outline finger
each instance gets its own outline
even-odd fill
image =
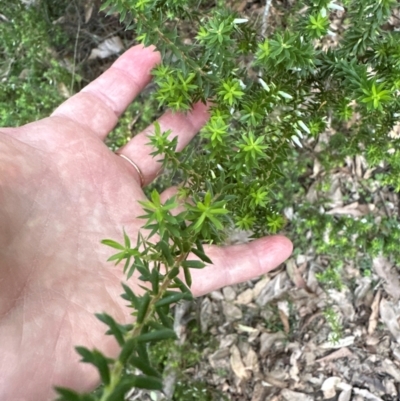
[[[208,257],[212,260],[213,264],[207,266],[202,269],[192,269],[191,271],[193,284],[191,290],[195,296],[200,296],[225,286],[240,283],[261,275],[273,269],[286,260],[292,252],[293,246],[290,240],[285,237],[277,235],[269,237],[262,238],[249,243],[224,247],[211,246],[205,249]]]
[[[185,205],[184,206],[185,202],[182,198],[179,198],[178,193],[178,186],[174,186],[167,189],[160,194],[161,203],[164,204],[170,199],[175,196],[178,206],[171,210],[170,211],[173,216],[175,216],[185,211],[186,210]]]
[[[178,187],[176,186],[172,186],[163,191],[160,195],[160,199],[162,204],[164,204],[170,199],[173,197],[176,197],[178,193]]]
[[[186,114],[180,113],[175,113],[168,111],[158,119],[162,133],[171,130],[170,139],[178,137],[177,151],[181,151],[190,141],[207,121],[209,117],[208,107],[202,103],[198,103],[193,106],[192,112]],[[131,141],[119,150],[118,153],[123,154],[136,163],[143,175],[145,185],[151,182],[158,174],[161,166],[160,161],[164,155],[154,157],[150,154],[155,150],[148,145],[150,136],[154,133],[154,125],[151,125],[142,132],[134,137]]]
[[[110,68],[94,81],[84,88],[77,94],[73,96],[57,108],[51,115],[66,118],[92,131],[102,139],[104,139],[117,123],[118,118],[127,107],[151,80],[151,70],[156,64],[160,62],[160,54],[156,52],[154,46],[144,48],[141,44],[128,50],[120,57],[115,62]]]

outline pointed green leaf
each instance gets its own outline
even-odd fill
[[[118,264],[123,258],[124,260],[125,254],[126,256],[125,251],[121,252],[120,252],[111,256],[111,257],[106,260],[108,261],[112,261],[117,260],[116,264]]]
[[[75,347],[76,351],[82,356],[82,360],[83,362],[92,363],[90,362],[94,359],[91,351],[85,347],[80,346],[76,346],[78,347]]]
[[[161,251],[162,254],[166,260],[169,266],[171,266],[174,264],[174,260],[171,254],[171,250],[168,244],[163,240],[162,240],[158,242],[157,246]]]
[[[146,375],[158,378],[161,378],[162,376],[158,371],[149,364],[141,359],[141,358],[136,357],[132,357],[129,361],[132,365],[139,369]]]
[[[170,329],[163,329],[161,330],[153,331],[143,334],[139,335],[141,336],[136,337],[136,341],[139,343],[145,342],[143,343],[154,342],[155,342],[168,339],[177,339],[176,335],[174,331]]]
[[[58,394],[57,401],[95,401],[95,398],[89,394],[80,394],[72,390],[66,388],[60,387],[55,387],[55,389]]]
[[[139,305],[137,317],[137,323],[140,324],[142,323],[146,315],[150,302],[151,298],[149,293],[146,293],[145,295],[141,297],[139,301]]]
[[[79,347],[75,347],[76,351],[82,356],[82,362],[89,363],[95,366],[98,370],[101,377],[102,381],[105,385],[108,385],[110,381],[110,374],[109,370],[108,361],[104,355],[100,351],[96,350],[91,351],[87,348],[78,346]]]
[[[180,268],[176,267],[174,268],[168,273],[168,277],[169,279],[173,279],[175,277],[179,274],[179,269]]]
[[[154,204],[157,208],[161,206],[161,201],[160,196],[156,189],[154,189],[151,194],[151,198]]]
[[[129,249],[131,246],[130,238],[128,236],[125,231],[125,230],[123,231],[124,239],[125,249]]]
[[[161,379],[159,378],[143,375],[132,375],[123,378],[111,394],[107,397],[107,401],[123,401],[127,392],[134,388],[139,388],[151,390],[162,390],[163,384]]]
[[[134,376],[131,381],[132,385],[137,388],[139,388],[151,390],[162,390],[163,386],[162,380],[159,378],[148,376],[142,375]]]
[[[149,281],[151,276],[149,270],[145,267],[140,265],[136,265],[136,270],[138,270],[141,275],[139,277],[140,280],[143,281]]]
[[[192,248],[191,251],[192,252],[204,262],[211,264],[212,264],[212,261],[208,258],[206,254],[198,249],[194,248]]]
[[[126,292],[121,295],[122,298],[131,302],[133,306],[135,306],[137,309],[138,303],[138,299],[130,287],[123,283],[121,283],[123,288],[125,291]]]
[[[101,314],[95,314],[96,317],[101,321],[107,325],[111,329],[105,334],[113,334],[117,341],[120,346],[124,346],[123,345],[125,341],[124,338],[124,334],[119,325],[111,316],[105,313]]]
[[[187,286],[190,288],[192,284],[192,280],[190,270],[187,268],[183,267],[185,279]]]
[[[127,258],[126,256],[126,261],[124,265],[123,272],[125,274],[127,269],[128,269],[130,262],[131,258],[129,255]]]
[[[131,356],[137,345],[136,338],[131,338],[126,341],[121,350],[118,358],[120,362],[124,365]]]
[[[185,268],[191,268],[200,269],[204,268],[205,264],[204,262],[195,260],[187,260],[182,262],[182,266]]]
[[[113,248],[121,250],[125,250],[125,247],[117,242],[109,239],[106,239],[101,241],[102,244],[109,246]]]
[[[176,285],[182,292],[186,292],[191,293],[190,289],[182,282],[183,281],[176,277],[173,280]]]
[[[150,281],[151,281],[152,285],[153,294],[158,294],[159,290],[160,274],[158,270],[159,269],[153,268]]]
[[[156,302],[155,306],[158,307],[169,305],[173,303],[175,303],[183,299],[188,300],[192,300],[193,298],[191,294],[187,293],[174,293],[176,294],[169,295]]]
[[[173,321],[171,316],[166,313],[163,309],[164,308],[156,308],[157,315],[158,315],[164,327],[172,328],[173,326]]]
[[[148,353],[148,349],[146,343],[137,343],[137,353],[140,359],[150,364],[150,361]]]

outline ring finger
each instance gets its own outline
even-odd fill
[[[168,111],[157,120],[160,126],[161,132],[171,131],[169,138],[172,139],[177,136],[177,151],[181,151],[191,140],[206,122],[209,116],[206,104],[198,103],[193,106],[192,111],[186,114],[180,113],[175,113]],[[163,157],[161,154],[155,157],[150,154],[155,150],[148,145],[150,136],[154,133],[154,124],[153,124],[137,135],[123,147],[119,149],[118,153],[128,158],[134,162],[142,174],[143,185],[146,185],[156,178],[160,170],[160,161]]]

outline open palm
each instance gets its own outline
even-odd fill
[[[98,383],[98,375],[92,367],[81,363],[74,349],[75,344],[98,348],[112,357],[119,350],[113,339],[104,335],[106,327],[94,317],[93,313],[105,311],[121,322],[130,320],[129,311],[121,297],[122,267],[105,262],[111,254],[109,249],[99,243],[103,238],[121,239],[123,228],[134,241],[143,221],[136,217],[143,213],[138,202],[145,197],[140,185],[140,178],[135,168],[124,159],[114,154],[104,145],[103,140],[115,125],[120,114],[151,79],[150,72],[161,56],[153,49],[136,46],[119,58],[108,71],[58,108],[49,118],[17,128],[0,128],[0,400],[5,401],[47,401],[54,396],[52,385],[66,386],[81,390],[90,390]],[[288,257],[291,251],[291,242],[280,235],[226,248],[208,247],[208,254],[215,264],[193,274],[193,294],[200,295],[222,286],[246,280],[272,269]],[[162,130],[171,129],[174,136],[178,136],[178,148],[182,149],[208,119],[205,105],[197,104],[189,115],[167,113],[159,119]],[[157,174],[160,164],[150,156],[147,135],[152,131],[150,127],[126,145],[120,152],[138,164],[147,185]],[[134,279],[128,283],[135,288]]]

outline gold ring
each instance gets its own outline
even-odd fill
[[[140,186],[143,187],[144,185],[144,176],[142,172],[135,162],[134,163],[131,159],[124,155],[119,153],[115,153],[127,161],[134,167],[138,174],[140,178]]]

